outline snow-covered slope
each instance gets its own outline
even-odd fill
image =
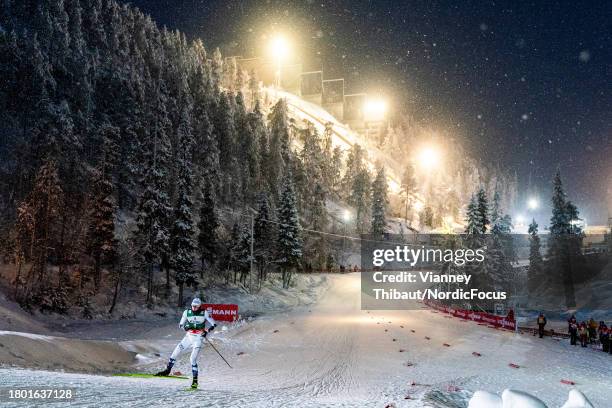
[[[368,153],[368,164],[373,171],[377,162],[384,164],[391,192],[396,193],[400,192],[401,178],[401,167],[399,163],[375,147],[372,146],[357,133],[353,131],[346,125],[341,123],[332,115],[322,107],[310,102],[304,100],[298,96],[288,92],[269,88],[263,88],[267,95],[267,99],[273,101],[281,99],[286,99],[290,117],[294,118],[298,124],[305,120],[313,124],[321,135],[324,132],[326,124],[330,121],[333,125],[333,133],[332,142],[334,146],[340,146],[347,151],[353,144],[358,144],[367,149]]]
[[[552,408],[563,406],[572,387],[561,383],[560,379],[571,379],[589,398],[595,407],[608,407],[612,381],[609,355],[570,346],[566,343],[495,330],[421,309],[402,311],[361,311],[360,306],[360,274],[329,275],[329,288],[317,304],[274,315],[268,315],[242,324],[234,329],[215,333],[212,340],[234,367],[229,367],[206,345],[200,357],[201,393],[182,392],[189,382],[160,379],[132,379],[11,369],[0,369],[0,386],[68,386],[76,388],[78,396],[72,406],[174,406],[200,405],[216,407],[383,407],[387,404],[403,407],[466,407],[474,391],[481,390],[497,393],[506,388],[521,390],[534,395]],[[150,352],[141,353],[142,364],[134,370],[152,372],[163,366],[165,359],[182,334],[176,329],[167,337],[146,339],[151,348],[161,352],[161,358]],[[183,356],[175,368],[189,374],[188,356]],[[508,367],[509,363],[517,364],[519,368]]]

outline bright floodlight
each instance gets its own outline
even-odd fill
[[[363,108],[364,114],[366,121],[381,121],[385,119],[387,109],[387,105],[385,101],[381,99],[369,99],[365,101]]]
[[[270,44],[270,52],[274,59],[279,62],[282,60],[286,59],[289,54],[290,49],[289,45],[287,41],[284,37],[280,36],[275,36],[272,40]]]
[[[343,214],[343,218],[346,222],[350,221],[352,216],[350,211],[349,210],[345,210]]]
[[[518,216],[517,214],[515,218],[517,225],[523,225],[525,221],[525,220],[524,216],[523,216],[519,214]]]
[[[426,147],[420,151],[419,156],[419,162],[424,168],[429,169],[437,167],[440,163],[440,153],[435,149],[430,147]]]
[[[530,198],[528,201],[528,208],[532,210],[534,210],[538,208],[539,207],[539,203],[537,199],[535,198]]]
[[[418,201],[417,200],[414,204],[414,209],[418,212],[419,212],[424,208],[424,204],[422,202]]]

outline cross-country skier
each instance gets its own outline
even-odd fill
[[[169,359],[166,369],[156,374],[158,376],[168,376],[180,353],[191,346],[192,348],[190,359],[193,377],[192,388],[197,388],[198,382],[198,367],[197,360],[202,347],[202,343],[205,336],[215,328],[216,324],[213,318],[209,316],[208,312],[202,308],[202,301],[198,298],[194,298],[191,304],[191,308],[184,311],[178,327],[187,332],[181,342],[176,346]],[[205,327],[207,320],[210,325],[208,329]]]

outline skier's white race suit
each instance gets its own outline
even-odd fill
[[[187,348],[192,347],[190,359],[193,374],[197,377],[198,368],[197,361],[202,345],[206,329],[205,324],[207,320],[211,326],[211,327],[215,325],[214,319],[210,316],[206,310],[199,310],[195,312],[190,309],[184,311],[179,324],[180,329],[187,329],[187,332],[182,340],[175,348],[170,358],[172,362]]]

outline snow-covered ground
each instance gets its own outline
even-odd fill
[[[182,391],[189,385],[189,380],[145,379],[63,373],[11,368],[0,369],[0,387],[38,386],[73,387],[78,395],[70,406],[154,406],[269,407],[382,407],[392,403],[399,407],[464,407],[475,390],[483,390],[499,393],[506,388],[518,389],[536,395],[551,408],[563,405],[572,387],[561,383],[562,378],[575,381],[577,388],[584,392],[596,407],[608,407],[612,395],[611,356],[549,339],[541,339],[488,328],[422,309],[401,311],[361,311],[360,306],[360,274],[328,276],[329,288],[316,304],[257,318],[213,335],[212,340],[232,365],[230,370],[207,344],[200,357],[200,391],[194,393]],[[127,347],[140,346],[139,366],[133,371],[152,372],[164,366],[166,357],[183,334],[174,329],[162,337],[145,339],[148,348],[143,348],[143,339],[122,343]],[[183,355],[175,369],[189,374],[188,356]],[[510,368],[509,363],[517,364],[519,368]]]

